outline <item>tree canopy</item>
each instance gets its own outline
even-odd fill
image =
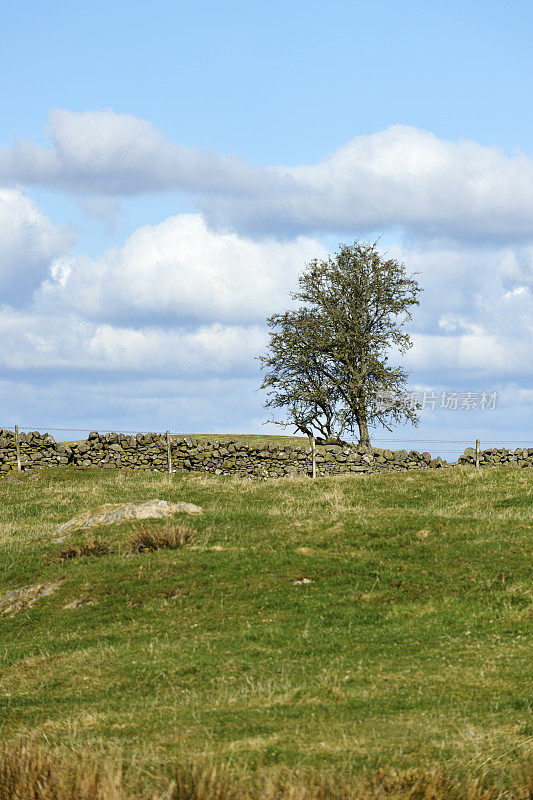
[[[270,331],[268,352],[259,358],[265,371],[262,387],[267,393],[266,408],[284,410],[284,418],[272,420],[282,425],[294,425],[296,430],[309,435],[318,435],[326,441],[340,441],[344,435],[358,433],[360,443],[370,445],[369,426],[381,424],[390,430],[393,423],[403,421],[418,422],[417,411],[404,397],[408,374],[401,366],[390,362],[391,356],[404,354],[413,342],[402,328],[411,317],[411,308],[419,303],[420,288],[414,277],[406,273],[405,266],[395,259],[381,256],[375,244],[356,242],[350,245],[341,244],[335,255],[321,261],[315,259],[308,264],[299,278],[299,290],[290,296],[300,304],[296,308],[271,316],[267,321]]]

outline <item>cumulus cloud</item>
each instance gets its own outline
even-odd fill
[[[253,392],[261,382],[256,356],[263,352],[268,338],[264,323],[268,314],[285,309],[302,267],[313,258],[327,255],[319,239],[302,235],[289,239],[257,238],[236,229],[213,227],[202,214],[179,214],[156,225],[139,227],[124,243],[95,258],[71,252],[72,231],[53,225],[28,195],[14,188],[0,190],[0,277],[2,285],[0,324],[0,372],[7,383],[25,388],[28,409],[41,410],[34,399],[42,386],[60,387],[79,403],[79,421],[94,419],[80,396],[91,396],[95,407],[103,408],[117,427],[154,427],[152,409],[157,408],[157,420],[168,420],[171,407],[179,408],[184,422],[171,427],[193,430],[232,428],[231,419],[246,419],[243,429],[261,429],[261,395]],[[449,241],[419,238],[390,247],[390,254],[404,262],[409,272],[417,272],[425,293],[410,328],[415,344],[405,357],[415,387],[501,390],[511,413],[526,424],[533,366],[531,355],[533,347],[533,245],[516,240],[512,245],[463,243],[452,245]],[[7,409],[14,405],[6,388]],[[503,410],[497,419],[506,422]],[[383,164],[386,175],[393,168]],[[77,389],[87,387],[87,395]]]
[[[255,376],[259,385],[259,369],[253,358],[264,351],[267,338],[264,319],[272,312],[284,310],[290,301],[288,291],[296,286],[298,272],[312,258],[325,256],[325,249],[315,240],[302,237],[288,242],[269,240],[256,241],[231,232],[214,232],[198,214],[172,216],[159,225],[140,228],[119,248],[114,248],[95,260],[83,255],[58,258],[52,262],[49,276],[35,295],[34,315],[6,312],[0,330],[4,368],[91,369],[135,375],[143,369],[148,376],[169,370],[177,374]],[[404,261],[409,271],[416,272],[424,289],[421,306],[410,327],[414,343],[405,360],[415,379],[424,374],[440,381],[484,379],[499,380],[532,376],[533,321],[531,315],[531,296],[533,288],[533,247],[489,249],[475,248],[453,249],[441,246],[393,247],[390,254]]]
[[[261,326],[228,326],[214,324],[210,326],[201,326],[191,331],[185,331],[175,328],[171,330],[119,328],[109,325],[97,326],[87,343],[88,357],[109,369],[148,370],[152,373],[170,370],[175,375],[249,375],[254,372],[254,357],[264,349],[266,338],[264,330]]]
[[[50,113],[48,123],[51,147],[41,147],[25,140],[17,140],[13,146],[0,147],[0,179],[11,180],[25,184],[35,184],[107,195],[128,195],[146,192],[175,190],[196,191],[227,190],[231,182],[234,189],[250,185],[256,172],[253,168],[230,157],[198,151],[167,141],[151,123],[128,114],[116,114],[111,110],[77,113],[57,108]]]
[[[0,180],[37,184],[86,194],[124,196],[146,192],[179,191],[189,192],[213,223],[255,233],[291,234],[309,231],[329,231],[353,233],[399,226],[417,235],[472,239],[483,237],[533,239],[533,160],[519,151],[510,156],[500,149],[468,141],[451,142],[414,127],[398,125],[371,135],[359,136],[318,163],[309,165],[256,167],[227,155],[198,151],[167,140],[150,122],[109,110],[79,113],[56,109],[49,118],[50,148],[22,140],[0,149]]]
[[[494,380],[500,380],[505,377],[533,376],[533,363],[531,359],[531,341],[525,341],[519,337],[504,336],[479,329],[473,332],[464,332],[457,335],[449,335],[413,334],[413,348],[406,354],[405,361],[408,368],[418,374],[439,374],[449,380],[458,379],[462,381],[489,377]]]
[[[420,306],[415,315],[412,329],[418,332],[437,332],[452,333],[460,330],[471,333],[481,330],[529,339],[533,336],[532,296],[533,292],[533,246],[520,244],[512,247],[453,247],[436,243],[429,244],[420,243],[416,245],[404,246],[396,245],[390,248],[390,254],[405,263],[409,272],[415,273],[424,289]]]
[[[34,296],[34,318],[4,315],[4,367],[71,369],[77,364],[89,369],[159,372],[166,365],[180,373],[220,374],[242,371],[259,376],[254,357],[263,352],[266,341],[265,320],[270,313],[284,310],[303,266],[314,257],[325,257],[326,251],[318,241],[307,236],[287,241],[255,240],[231,231],[214,231],[198,213],[172,216],[158,225],[139,228],[119,247],[110,249],[97,259],[82,255],[62,256],[51,261],[49,274]],[[502,378],[532,374],[533,324],[531,305],[533,289],[533,247],[478,248],[428,244],[392,247],[389,253],[405,263],[408,271],[417,273],[424,290],[421,304],[410,327],[415,343],[405,360],[413,375],[466,376]]]
[[[411,272],[418,273],[417,277],[424,290],[420,307],[416,310],[411,327],[415,344],[406,357],[406,363],[415,375],[422,372],[447,376],[467,376],[471,379],[482,376],[499,379],[505,376],[531,376],[533,372],[531,353],[533,349],[533,249],[530,245],[498,248],[449,247],[438,244],[391,248],[391,254],[403,261]]]
[[[122,247],[111,249],[95,260],[85,256],[59,258],[52,263],[50,276],[38,293],[36,305],[74,310],[85,317],[106,320],[124,319],[166,321],[241,322],[264,321],[266,316],[286,306],[288,292],[296,286],[298,274],[310,259],[327,255],[325,249],[314,239],[302,237],[282,242],[270,239],[258,241],[230,232],[212,231],[200,214],[184,214],[171,217],[156,226],[145,226],[135,231]]]
[[[264,328],[256,326],[201,325],[193,330],[153,327],[148,328],[116,326],[85,321],[74,315],[60,317],[23,313],[4,307],[0,320],[0,367],[4,373],[15,371],[50,370],[58,372],[78,372],[91,371],[137,375],[141,373],[148,378],[155,375],[170,375],[177,377],[218,375],[228,377],[249,376],[257,371],[253,358],[264,349],[266,338]]]
[[[303,188],[296,207],[291,204],[292,215],[301,225],[314,218],[316,227],[348,230],[400,225],[415,233],[434,236],[444,234],[454,237],[501,236],[532,236],[531,211],[533,204],[533,161],[520,152],[509,158],[500,148],[483,146],[471,141],[452,142],[440,139],[432,133],[407,126],[397,125],[379,133],[357,137],[318,164],[284,169],[283,174],[290,176]],[[318,207],[319,197],[328,201]]]
[[[67,251],[74,241],[74,233],[66,226],[54,226],[32,199],[18,189],[0,188],[0,296],[3,301],[20,303],[26,301],[48,272],[50,260]]]

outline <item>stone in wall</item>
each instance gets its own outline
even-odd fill
[[[496,466],[517,467],[533,467],[533,448],[524,448],[515,449],[497,448],[481,450],[479,456],[479,463],[480,467]],[[458,459],[458,464],[471,465],[475,464],[475,449],[470,447],[465,449],[464,453]]]
[[[69,447],[60,443],[56,443],[52,435],[35,432],[19,433],[19,443],[21,467],[23,471],[34,468],[40,468],[54,466],[66,466],[69,462]],[[15,436],[12,431],[0,429],[0,473],[5,473],[17,468],[17,461],[15,441]]]
[[[155,433],[131,435],[91,432],[86,440],[68,445],[56,443],[51,436],[37,432],[20,433],[21,464],[23,469],[38,468],[70,464],[76,467],[92,467],[108,469],[155,470],[163,472],[168,469],[166,435]],[[309,475],[311,470],[310,446],[300,445],[259,444],[238,438],[221,442],[215,438],[207,440],[188,436],[174,436],[171,442],[172,470],[209,472],[215,474],[259,478],[273,478],[294,475]],[[339,445],[318,445],[316,451],[317,475],[324,476],[352,473],[367,473],[440,468],[449,465],[439,457],[434,458],[427,452],[373,448],[352,444]],[[533,448],[518,448],[511,451],[503,449],[483,450],[480,455],[480,466],[533,466]],[[0,430],[0,475],[16,468],[16,451],[13,431]],[[470,464],[475,463],[475,451],[468,447],[457,463]]]
[[[177,470],[211,472],[215,474],[232,475],[266,478],[309,474],[311,469],[311,455],[309,446],[297,445],[257,444],[241,439],[221,442],[215,438],[208,440],[187,436],[172,438],[171,449],[172,469]],[[83,467],[96,466],[104,468],[128,468],[136,470],[148,469],[164,471],[168,468],[165,436],[156,433],[138,434],[134,437],[117,434],[99,434],[95,432],[90,434],[86,442],[72,446],[71,463]],[[443,466],[444,462],[440,458],[434,459],[427,453],[372,449],[351,444],[347,445],[324,445],[317,448],[317,471],[319,475],[334,475],[352,472],[364,472],[435,468]]]

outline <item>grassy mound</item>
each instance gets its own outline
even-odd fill
[[[533,741],[530,632],[532,621],[531,559],[533,473],[526,470],[457,470],[258,482],[203,475],[174,476],[171,486],[163,475],[93,470],[55,469],[0,485],[0,597],[20,587],[53,582],[58,589],[17,613],[0,616],[0,739],[8,743],[27,733],[67,754],[74,751],[122,752],[122,758],[145,776],[159,775],[170,762],[210,756],[242,776],[279,774],[280,768],[316,776],[378,774],[379,770],[446,770],[448,776],[489,774],[498,790],[511,790],[513,765],[525,759]],[[52,534],[63,521],[100,504],[154,499],[192,502],[205,508],[202,517],[147,521],[102,527],[54,543]]]

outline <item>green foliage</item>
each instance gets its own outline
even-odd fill
[[[419,286],[414,277],[406,275],[405,266],[394,259],[385,259],[379,253],[375,244],[364,244],[356,241],[353,245],[341,245],[335,256],[323,261],[313,260],[299,278],[300,290],[291,296],[302,304],[299,308],[269,317],[270,337],[268,355],[259,357],[266,373],[261,387],[267,390],[267,408],[284,409],[287,416],[277,424],[290,425],[308,435],[317,432],[327,441],[339,440],[343,434],[358,432],[360,443],[370,444],[368,426],[379,423],[390,429],[392,423],[404,420],[417,423],[416,411],[401,397],[408,375],[401,366],[389,364],[391,350],[403,355],[411,345],[410,336],[401,328],[411,317],[410,308],[418,304]]]

